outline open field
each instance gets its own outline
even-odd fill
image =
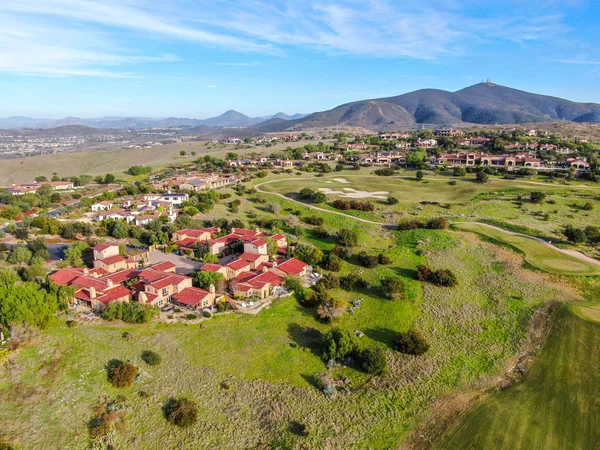
[[[596,263],[590,261],[586,261],[566,253],[534,238],[526,237],[522,236],[483,224],[469,223],[460,223],[452,225],[457,229],[474,232],[483,236],[515,248],[524,254],[527,262],[536,267],[551,273],[562,275],[600,275],[600,261]]]
[[[269,147],[253,147],[217,144],[204,141],[192,141],[183,143],[171,144],[143,149],[129,149],[106,151],[63,153],[0,161],[0,186],[16,183],[29,182],[39,175],[44,175],[50,178],[55,172],[60,177],[69,177],[83,174],[96,175],[112,173],[118,176],[123,174],[125,170],[134,165],[142,165],[151,166],[157,169],[173,164],[189,163],[200,156],[209,155],[222,158],[229,152],[234,152],[242,155],[252,152],[267,154],[283,150],[289,146],[294,148],[300,146],[306,145],[309,141],[304,141],[280,143]],[[180,151],[187,151],[187,156],[180,156]],[[194,157],[190,152],[197,152]]]
[[[569,298],[573,295],[541,274],[522,270],[519,256],[484,242],[471,242],[458,235],[442,231],[418,230],[410,232],[361,233],[360,246],[383,252],[392,258],[392,265],[366,270],[363,275],[374,286],[387,272],[403,276],[411,300],[394,303],[381,298],[376,287],[355,294],[336,290],[331,293],[347,300],[363,297],[365,303],[353,314],[345,314],[337,325],[345,329],[363,331],[362,345],[377,345],[386,349],[390,373],[376,379],[350,368],[335,368],[334,377],[351,379],[349,392],[330,400],[312,386],[314,373],[327,370],[318,355],[318,336],[332,326],[317,322],[313,310],[299,307],[293,298],[281,300],[255,318],[229,314],[206,321],[204,326],[152,324],[133,326],[118,324],[96,324],[67,327],[63,322],[38,337],[31,347],[24,348],[0,369],[0,421],[3,433],[25,448],[84,448],[88,440],[86,425],[99,395],[124,395],[129,406],[128,426],[114,438],[117,448],[148,448],[158,441],[166,448],[257,448],[385,448],[396,447],[424,415],[435,400],[458,388],[486,383],[487,378],[498,374],[519,349],[533,309],[549,300]],[[171,395],[188,395],[200,403],[200,420],[196,426],[182,430],[169,426],[160,413],[161,404]],[[130,388],[117,390],[107,383],[104,366],[112,358],[132,361],[142,368],[142,377]],[[430,352],[419,358],[402,355],[390,349],[397,333],[416,326],[431,344]],[[434,268],[454,268],[460,284],[452,289],[422,284],[414,280],[415,266],[426,262]],[[152,348],[164,357],[160,367],[149,367],[140,360],[141,351]],[[301,438],[288,431],[293,420],[306,424],[309,435]],[[358,267],[345,261],[341,273],[352,272]],[[334,217],[335,226],[345,227],[347,219]],[[133,339],[122,339],[123,331],[132,331]],[[231,384],[228,390],[220,386],[225,380]],[[303,238],[315,242],[310,232]],[[144,391],[150,395],[142,398],[137,392]]]
[[[598,397],[600,354],[597,349],[600,344],[600,324],[577,317],[569,308],[579,308],[574,305],[570,307],[564,307],[558,312],[552,331],[539,356],[522,382],[504,391],[491,394],[461,417],[456,425],[442,439],[435,448],[442,449],[520,449],[535,450],[590,449],[597,448],[600,441],[600,407]]]

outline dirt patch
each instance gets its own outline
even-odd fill
[[[336,178],[333,180],[339,183],[346,184],[350,184],[351,182],[343,178]]]

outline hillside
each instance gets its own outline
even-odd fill
[[[455,92],[433,89],[424,89],[393,97],[353,102],[339,106],[328,111],[314,113],[302,119],[280,123],[277,130],[272,122],[268,124],[269,131],[283,131],[283,127],[294,130],[323,127],[340,126],[364,127],[375,131],[384,130],[417,128],[421,125],[456,125],[463,126],[471,124],[516,124],[536,122],[563,121],[562,120],[580,123],[600,123],[600,105],[592,103],[579,103],[555,97],[535,94],[490,83],[480,83]]]

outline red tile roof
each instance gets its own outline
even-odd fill
[[[308,265],[305,263],[295,258],[291,258],[277,266],[277,268],[287,273],[287,274],[296,275],[300,274]]]
[[[192,287],[184,289],[180,292],[174,295],[174,300],[178,303],[193,307],[197,306],[200,303],[208,296],[212,294],[205,290],[197,288]]]
[[[101,262],[107,265],[115,264],[121,262],[125,261],[125,259],[123,256],[119,255],[113,255],[115,256],[108,257],[101,260],[98,260]]]
[[[162,262],[156,263],[147,267],[158,271],[165,271],[173,269],[177,267],[175,264],[169,261],[164,261]]]
[[[107,280],[111,280],[115,284],[119,284],[127,280],[137,277],[140,273],[134,269],[125,269],[103,277],[103,279]]]
[[[226,265],[226,267],[227,267],[233,270],[238,270],[242,269],[251,265],[249,261],[242,259],[238,259]]]
[[[200,270],[202,271],[213,272],[218,272],[223,266],[216,264],[207,263],[203,265]]]
[[[251,262],[257,261],[257,260],[266,255],[257,254],[253,253],[249,253],[245,252],[246,253],[242,253],[239,258],[240,259]]]
[[[174,243],[180,247],[186,247],[188,248],[193,247],[195,248],[198,242],[196,239],[191,238],[187,238],[176,242]]]
[[[251,242],[250,243],[255,246],[259,247],[267,244],[267,242],[261,239],[258,239]]]
[[[59,285],[69,285],[76,279],[83,275],[83,270],[74,268],[63,268],[54,273],[50,275],[50,279],[55,283]]]
[[[106,244],[100,243],[102,244],[98,244],[92,248],[95,250],[102,251],[115,246],[117,245],[107,244]]]
[[[103,293],[106,295],[99,296],[97,299],[106,305],[112,301],[120,299],[130,295],[131,291],[125,287],[121,285],[117,285],[117,286],[108,290]]]

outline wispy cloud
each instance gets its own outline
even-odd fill
[[[562,63],[567,64],[571,64],[590,65],[600,65],[600,61],[596,61],[581,59],[561,59],[556,61]]]
[[[128,67],[145,63],[179,61],[178,57],[171,54],[152,55],[131,47],[148,40],[171,43],[182,42],[224,49],[243,54],[285,55],[293,48],[308,49],[315,52],[385,58],[400,58],[434,61],[449,55],[464,54],[477,42],[504,41],[518,44],[549,39],[554,35],[569,33],[559,14],[543,14],[542,8],[533,14],[512,8],[510,15],[488,18],[478,5],[477,14],[457,0],[432,0],[423,5],[408,5],[390,0],[308,0],[301,2],[293,0],[215,0],[211,2],[199,2],[195,0],[173,0],[166,2],[147,0],[29,0],[0,2],[0,72],[61,76],[70,75],[120,77],[134,77],[136,72]],[[254,66],[254,62],[234,62],[216,62],[220,66]]]
[[[212,84],[211,84],[204,85],[204,88],[208,88],[213,89],[217,87],[217,86]]]

